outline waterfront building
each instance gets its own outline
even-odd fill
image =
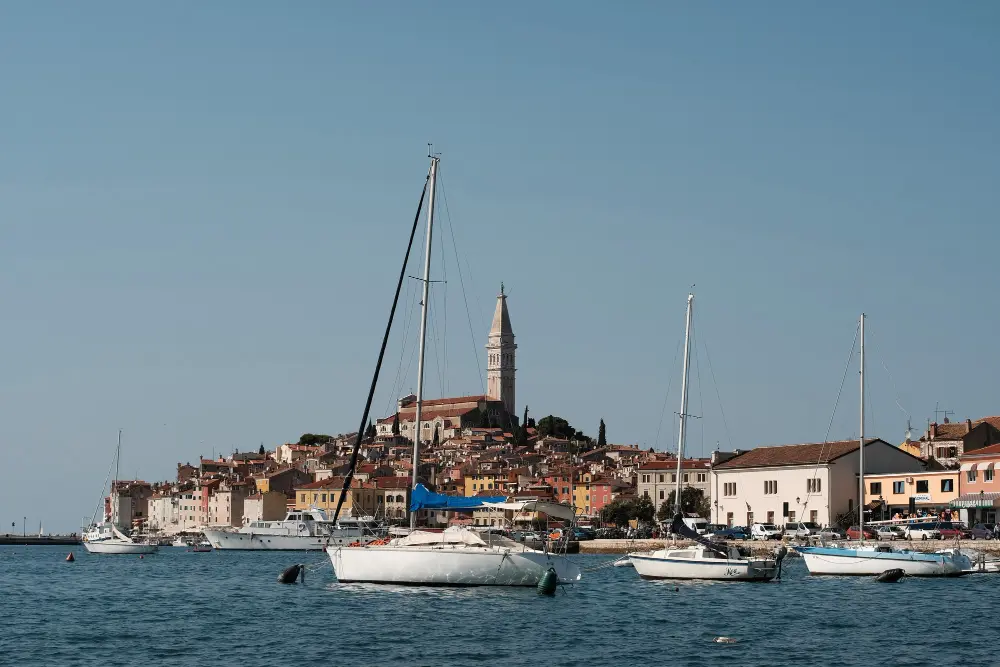
[[[647,461],[638,466],[636,487],[637,497],[647,496],[658,510],[676,489],[677,481],[677,459],[672,459]],[[691,487],[701,491],[704,498],[711,501],[711,459],[686,459],[682,462],[681,481],[683,488]]]
[[[859,440],[761,447],[740,453],[711,469],[712,498],[711,523],[748,526],[755,522],[780,523],[791,521],[811,521],[821,525],[830,525],[855,513],[858,499]],[[925,468],[921,460],[880,439],[867,439],[865,447],[865,476],[894,472],[923,472]]]
[[[301,510],[312,508],[322,509],[331,515],[336,508],[345,479],[340,476],[297,486],[294,491],[295,495],[294,509]],[[341,516],[383,516],[383,509],[378,502],[379,495],[376,491],[374,484],[364,482],[354,479],[341,510]]]
[[[865,476],[866,490],[866,502],[873,512],[871,516],[873,520],[890,519],[898,513],[902,515],[913,513],[935,515],[950,508],[951,503],[960,497],[960,470],[926,470],[919,472],[897,472],[878,474],[867,472]]]
[[[978,523],[996,523],[1000,504],[1000,480],[995,472],[1000,465],[1000,444],[982,448],[966,454],[960,458],[960,477],[961,495],[951,503],[952,508],[959,510],[961,519],[971,525]]]
[[[578,516],[593,517],[599,516],[601,510],[612,501],[614,493],[614,484],[612,480],[589,472],[583,472],[573,486],[573,504]]]
[[[251,485],[241,481],[230,481],[224,480],[210,496],[208,509],[207,524],[213,526],[243,526],[244,507],[246,496],[256,490]]]

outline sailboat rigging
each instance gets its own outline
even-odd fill
[[[506,498],[454,498],[429,492],[419,484],[420,444],[423,429],[422,416],[431,255],[437,177],[440,157],[429,155],[431,161],[424,192],[428,200],[426,243],[423,275],[417,387],[413,442],[411,503],[409,509],[411,531],[407,536],[390,540],[387,544],[375,543],[353,546],[328,546],[326,550],[339,581],[391,584],[536,586],[549,570],[563,583],[580,580],[581,570],[562,556],[546,551],[538,551],[498,535],[481,536],[468,528],[451,527],[441,532],[415,530],[417,513],[421,508],[431,506],[447,507],[460,500],[463,509],[480,508],[501,511],[528,511],[544,513],[571,521],[576,517],[573,508],[535,501],[505,502]],[[345,479],[334,517],[338,515],[349,491],[357,461],[363,432],[367,421],[420,213],[418,207],[378,361],[351,460],[351,467]]]
[[[629,553],[627,557],[641,578],[648,579],[697,579],[755,581],[768,581],[775,578],[779,570],[777,560],[754,558],[742,552],[739,547],[714,543],[699,535],[684,523],[681,500],[683,459],[686,440],[686,426],[688,405],[689,373],[694,295],[689,293],[687,300],[681,394],[681,407],[679,416],[676,487],[675,492],[675,512],[672,525],[673,532],[694,541],[695,545],[687,547],[668,547],[650,552]]]
[[[865,313],[860,318],[860,410],[859,467],[858,473],[859,483],[858,525],[861,543],[855,548],[835,546],[801,546],[795,548],[803,557],[810,574],[845,575],[878,575],[888,570],[901,569],[907,576],[961,576],[972,568],[971,560],[958,549],[946,550],[936,553],[924,553],[884,545],[865,543],[864,535],[865,484],[864,480],[865,466],[864,461],[865,449],[871,442],[865,442]]]

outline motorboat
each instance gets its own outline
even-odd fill
[[[735,545],[717,549],[698,544],[693,546],[669,548],[643,553],[629,553],[628,558],[641,578],[648,579],[692,579],[758,581],[770,581],[778,575],[778,566],[775,559],[759,559],[745,553]]]
[[[973,570],[973,561],[958,549],[943,550],[935,553],[925,553],[904,548],[873,543],[850,546],[841,545],[800,546],[795,548],[802,556],[810,573],[814,575],[876,575],[890,569],[902,569],[907,576],[942,576],[946,577],[961,576]]]
[[[344,517],[334,524],[321,509],[313,508],[304,510],[291,510],[281,521],[254,521],[239,528],[205,528],[203,532],[208,543],[217,550],[321,550],[328,546],[334,546],[356,542],[364,543],[376,539],[381,528],[372,518]]]

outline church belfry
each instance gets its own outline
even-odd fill
[[[501,401],[509,415],[516,415],[515,398],[515,351],[517,347],[515,343],[506,302],[503,283],[499,294],[486,348],[488,354],[487,377],[487,395],[489,399]]]

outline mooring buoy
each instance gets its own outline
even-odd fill
[[[875,576],[875,581],[882,583],[893,583],[898,581],[905,576],[905,571],[900,568],[894,568],[885,571]]]
[[[284,584],[294,584],[299,577],[300,573],[305,568],[300,564],[294,564],[283,571],[278,577],[278,582]],[[303,574],[303,581],[304,579],[304,572]]]
[[[558,578],[554,568],[550,567],[541,575],[537,585],[537,594],[551,596],[555,594],[558,584]]]
[[[75,562],[75,558],[73,552],[69,552],[69,553],[66,558],[66,562]]]
[[[723,636],[719,636],[714,639],[714,643],[733,644],[738,643],[738,640],[734,638]]]

